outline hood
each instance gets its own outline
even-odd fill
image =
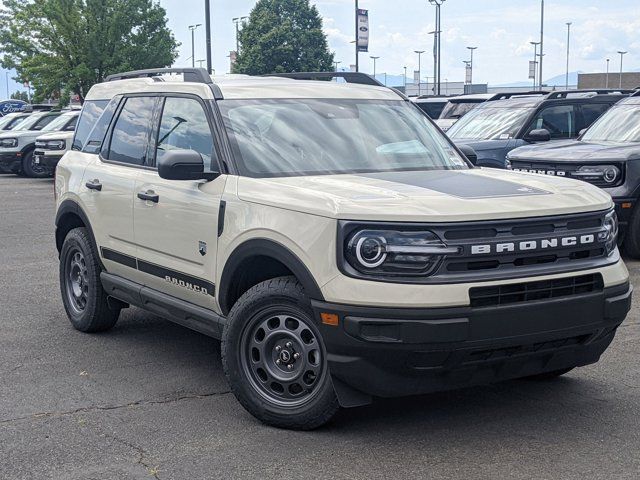
[[[34,138],[42,134],[40,131],[28,130],[21,130],[17,131],[9,130],[11,131],[6,131],[0,134],[0,139],[9,138],[29,138],[33,137]]]
[[[338,219],[392,221],[435,222],[466,221],[517,218],[554,215],[604,210],[613,206],[610,196],[596,187],[574,180],[501,170],[476,168],[468,170],[401,172],[269,178],[255,179],[241,176],[238,180],[238,195],[241,200]]]
[[[640,159],[640,144],[625,144],[602,142],[588,142],[574,140],[570,141],[552,142],[551,144],[524,146],[511,151],[509,155],[509,160],[522,160],[533,161],[538,160],[542,161],[581,162],[622,161]]]
[[[504,148],[508,146],[511,140],[511,139],[482,140],[463,139],[454,139],[453,142],[457,145],[467,145],[473,148],[476,152],[480,152],[490,150],[495,150]]]
[[[59,140],[68,140],[72,139],[74,135],[74,131],[52,131],[54,132],[49,132],[39,135],[36,139],[36,141]]]

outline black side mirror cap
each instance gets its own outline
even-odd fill
[[[532,142],[545,142],[551,140],[551,136],[549,131],[545,129],[534,129],[527,134],[524,138],[525,141]]]
[[[204,162],[201,154],[193,150],[185,150],[177,149],[167,151],[158,159],[157,164],[158,175],[162,178],[172,180],[213,180],[219,176],[220,172],[204,172]]]
[[[471,164],[476,165],[477,164],[478,158],[477,154],[473,148],[468,145],[459,145],[458,148],[464,155],[469,161]]]

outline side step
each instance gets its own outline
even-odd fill
[[[102,272],[100,276],[102,284],[108,295],[120,301],[134,305],[181,325],[216,339],[221,339],[225,318],[210,310],[179,299],[112,274]]]

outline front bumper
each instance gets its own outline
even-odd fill
[[[335,379],[367,395],[385,397],[412,395],[494,382],[595,363],[613,340],[617,327],[621,324],[630,308],[632,287],[627,283],[588,293],[489,307],[461,307],[424,309],[410,308],[390,309],[312,302],[326,346],[331,374]],[[338,314],[339,326],[324,325],[320,322],[321,313]]]
[[[0,155],[0,172],[5,173],[15,173],[19,170],[21,166],[22,158],[21,152],[2,152]]]
[[[34,153],[34,162],[38,165],[45,167],[49,169],[55,169],[65,152],[58,154],[46,154],[46,152],[42,150],[36,150]]]

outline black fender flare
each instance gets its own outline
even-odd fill
[[[234,275],[244,260],[253,256],[257,256],[268,257],[278,261],[288,268],[294,274],[305,290],[310,299],[322,301],[324,298],[320,289],[312,274],[303,262],[292,252],[285,246],[275,241],[261,238],[246,241],[237,247],[232,253],[227,260],[222,273],[218,290],[218,299],[223,312],[229,312],[231,305],[227,305],[227,298],[231,285],[231,281]]]
[[[58,253],[61,251],[64,238],[60,238],[59,231],[59,224],[63,217],[68,214],[73,214],[80,218],[87,230],[97,253],[99,252],[97,243],[94,236],[92,227],[88,217],[80,205],[73,200],[68,199],[62,202],[57,210],[55,218],[56,234],[55,236]]]

